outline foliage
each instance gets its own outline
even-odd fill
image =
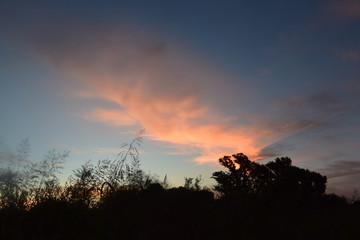
[[[17,149],[17,154],[9,154],[7,161],[2,163],[3,166],[0,169],[0,203],[3,208],[11,208],[24,209],[27,197],[28,196],[27,187],[29,183],[28,178],[27,171],[29,167],[28,157],[30,152],[30,144],[28,139],[24,139],[19,145]]]
[[[140,161],[138,147],[141,147],[143,130],[141,130],[129,144],[124,144],[121,146],[123,149],[114,160],[107,159],[99,160],[96,164],[92,164],[90,161],[81,166],[80,169],[75,170],[73,175],[69,179],[68,185],[66,188],[66,197],[72,202],[80,202],[88,206],[93,206],[99,202],[99,198],[104,197],[111,196],[116,192],[120,190],[142,190],[155,183],[159,183],[155,176],[145,173],[140,167]],[[168,184],[165,177],[163,184],[164,186]]]
[[[325,193],[326,183],[326,177],[322,176],[318,173],[292,166],[292,162],[290,158],[286,157],[278,158],[264,165],[254,162],[249,160],[247,156],[242,153],[238,153],[231,156],[225,156],[219,159],[219,163],[227,169],[227,172],[221,171],[216,172],[211,176],[219,183],[213,188],[225,197],[234,196],[279,196],[288,197],[295,196],[299,197],[312,196],[320,196]]]
[[[30,144],[28,139],[22,140],[17,149],[17,154],[13,154],[4,167],[0,168],[0,205],[4,208],[26,209],[39,202],[59,196],[61,188],[56,174],[60,173],[65,160],[68,157],[69,151],[59,152],[55,150],[50,150],[46,153],[41,161],[37,162],[33,162],[29,160],[31,149]]]
[[[187,177],[185,177],[185,179],[184,188],[190,190],[194,190],[198,191],[201,190],[201,186],[200,185],[202,181],[201,175],[195,178]]]
[[[40,162],[33,163],[30,172],[32,173],[30,176],[33,181],[30,181],[34,197],[35,202],[39,202],[51,199],[55,199],[59,197],[61,193],[61,188],[59,180],[56,174],[60,174],[66,159],[69,155],[69,151],[59,152],[53,149],[48,151]]]
[[[209,189],[201,187],[201,176],[194,178],[186,177],[183,187],[170,188],[166,175],[162,182],[156,177],[145,173],[141,170],[138,152],[133,149],[134,144],[130,144],[115,160],[104,159],[94,164],[87,162],[74,172],[65,186],[61,187],[56,176],[67,156],[66,152],[49,151],[42,160],[36,164],[26,160],[28,152],[24,151],[18,168],[2,168],[0,174],[2,204],[9,204],[13,207],[2,205],[0,212],[0,239],[160,239],[338,239],[357,239],[360,233],[357,224],[360,220],[360,203],[347,204],[346,199],[333,194],[324,194],[326,178],[317,173],[293,166],[290,158],[278,158],[266,164],[261,164],[251,161],[243,154],[222,157],[218,162],[228,170],[216,172],[212,175],[217,182],[215,189],[224,195],[218,200]],[[300,203],[297,199],[305,196],[312,200]],[[25,206],[30,199],[34,202],[31,206]]]

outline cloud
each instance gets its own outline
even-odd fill
[[[188,49],[179,46],[175,40],[166,39],[159,35],[149,34],[134,26],[130,28],[121,26],[116,29],[108,27],[74,25],[68,28],[54,26],[46,31],[33,34],[27,38],[26,34],[18,39],[25,39],[27,47],[44,61],[54,67],[59,72],[75,83],[68,86],[68,90],[75,97],[87,100],[98,99],[113,103],[111,109],[95,105],[91,109],[81,109],[81,117],[90,121],[96,121],[118,127],[137,125],[146,129],[148,136],[152,139],[186,147],[198,149],[199,153],[195,160],[200,163],[217,161],[219,157],[242,151],[254,160],[283,153],[284,148],[292,149],[292,145],[284,144],[283,140],[302,132],[310,132],[318,128],[325,127],[333,121],[344,109],[339,98],[330,94],[301,95],[276,102],[269,113],[250,114],[244,111],[250,104],[240,97],[245,94],[256,95],[240,89],[235,92],[238,99],[228,95],[233,85],[228,76]],[[215,108],[216,104],[220,100],[226,102],[223,109]],[[236,99],[236,103],[227,102],[227,98]],[[265,102],[266,106],[272,105]]]
[[[328,177],[328,182],[329,188],[328,186],[327,192],[336,192],[337,194],[350,195],[352,191],[356,188],[358,189],[360,187],[356,183],[360,182],[360,162],[356,161],[344,160],[338,160],[329,164],[324,168],[319,169],[320,173]]]
[[[354,48],[346,50],[347,51],[342,51],[341,54],[342,59],[347,60],[357,61],[360,60],[360,47],[356,48]]]
[[[283,156],[285,153],[286,152],[293,149],[294,147],[288,144],[284,143],[285,142],[281,140],[271,144],[261,149],[260,153],[259,151],[259,156],[262,158],[266,158]]]
[[[316,93],[314,94],[305,94],[277,100],[273,107],[273,115],[266,123],[268,128],[276,129],[276,131],[294,134],[305,131],[327,126],[334,121],[334,119],[348,111],[347,107],[344,104],[342,99],[333,93]]]
[[[360,18],[360,2],[357,0],[335,0],[330,2],[326,9],[328,13],[333,14],[340,18],[347,19],[355,19]]]
[[[330,164],[326,167],[322,169],[319,169],[324,172],[325,172],[328,178],[335,178],[356,175],[360,174],[360,162],[356,161],[353,161],[343,160],[341,161],[337,161]]]
[[[272,135],[272,142],[261,149],[259,153],[259,158],[279,157],[286,155],[298,155],[303,160],[308,159],[318,160],[316,156],[317,152],[328,148],[333,145],[339,146],[339,144],[323,140],[325,137],[334,134],[341,124],[342,119],[346,119],[346,114],[351,113],[351,107],[346,102],[345,98],[340,95],[333,93],[316,93],[314,94],[300,95],[282,99],[277,101],[273,106],[273,114],[264,124],[268,129],[272,129],[274,132]]]
[[[225,75],[206,64],[197,56],[171,42],[159,41],[158,37],[122,29],[113,30],[95,29],[91,31],[58,32],[51,36],[47,36],[45,41],[39,34],[39,39],[31,39],[29,46],[31,50],[62,74],[81,84],[81,88],[69,89],[74,95],[88,100],[95,99],[102,99],[116,104],[118,108],[107,108],[96,106],[85,111],[81,116],[86,120],[102,122],[117,127],[136,125],[145,128],[149,137],[154,140],[187,146],[199,150],[199,155],[194,161],[201,162],[213,162],[225,154],[230,154],[241,151],[246,153],[250,156],[256,156],[262,144],[261,136],[264,132],[271,133],[252,124],[244,125],[234,123],[240,118],[229,115],[224,111],[215,109],[213,104],[216,99],[224,99],[227,95],[209,96],[207,92],[210,88],[218,88],[218,81],[223,81],[225,86],[227,80]]]

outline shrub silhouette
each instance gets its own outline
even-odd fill
[[[294,166],[288,157],[278,158],[265,164],[250,161],[246,155],[240,153],[220,158],[219,162],[227,170],[214,172],[212,176],[217,182],[213,189],[222,196],[214,199],[214,191],[200,186],[201,177],[191,178],[186,176],[184,185],[179,187],[170,187],[166,175],[163,182],[141,170],[137,151],[134,142],[114,160],[105,159],[93,164],[88,162],[75,171],[65,186],[60,186],[55,175],[56,171],[47,171],[49,178],[38,173],[31,175],[36,177],[35,191],[28,185],[21,185],[20,171],[6,175],[6,169],[2,169],[0,182],[2,205],[0,209],[0,239],[241,239],[358,239],[360,232],[357,225],[360,220],[360,204],[356,200],[349,205],[345,198],[332,194],[324,194],[326,186],[326,177],[314,172]],[[21,188],[14,187],[7,196],[5,187],[17,182]],[[25,191],[23,198],[16,195],[16,189]],[[35,200],[30,207],[22,207],[30,200]],[[127,164],[126,157],[130,157],[131,163]],[[8,196],[16,196],[12,200]],[[4,181],[14,179],[8,183]]]
[[[56,198],[60,196],[61,188],[59,181],[56,174],[60,173],[65,160],[68,156],[68,151],[60,152],[54,150],[50,150],[44,155],[42,160],[35,162],[29,160],[30,152],[30,144],[27,138],[20,143],[16,154],[11,154],[11,159],[7,162],[0,162],[0,206],[3,208],[28,209],[40,202]]]

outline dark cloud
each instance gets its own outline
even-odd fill
[[[330,164],[326,167],[319,170],[325,173],[328,178],[335,178],[356,175],[360,174],[360,162],[356,161],[343,160],[341,161],[337,161]]]
[[[345,176],[340,177],[328,178],[328,183],[327,192],[329,193],[334,192],[337,194],[346,196],[351,198],[353,194],[355,189],[360,189],[360,184],[359,186],[360,180],[360,174],[355,174],[351,175]]]
[[[269,145],[261,149],[260,154],[259,152],[259,157],[264,158],[277,157],[284,156],[286,152],[287,152],[294,149],[294,147],[290,145],[280,141]]]
[[[342,59],[346,60],[359,61],[360,59],[360,47],[355,47],[357,48],[353,48],[342,51],[341,54]]]
[[[326,10],[327,13],[336,17],[340,19],[346,19],[350,20],[359,19],[360,17],[360,1],[356,0],[333,0],[327,5]]]
[[[355,111],[355,106],[348,94],[337,89],[326,93],[321,93],[304,95],[300,95],[278,101],[276,105],[276,109],[266,124],[268,128],[273,130],[278,137],[270,144],[263,147],[258,155],[263,158],[286,156],[295,157],[294,160],[299,162],[311,160],[311,162],[334,161],[339,159],[339,153],[343,158],[343,154],[351,155],[355,147],[355,142],[352,136],[356,127],[350,120],[357,117]]]
[[[271,128],[277,131],[282,132],[287,136],[293,135],[303,131],[312,131],[320,129],[318,128],[325,129],[332,128],[337,121],[337,118],[348,111],[345,99],[334,93],[316,93],[318,94],[306,95],[301,95],[278,101],[276,105],[276,110],[273,117],[268,123]]]
[[[345,88],[347,91],[359,93],[360,91],[360,76],[344,83]]]
[[[301,96],[295,97],[286,101],[285,100],[285,105],[287,105],[290,107],[302,107],[300,108],[307,107],[312,107],[318,109],[333,110],[335,107],[335,109],[339,107],[339,99],[335,96],[328,93],[320,93],[316,94],[304,96]]]

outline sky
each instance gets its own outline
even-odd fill
[[[115,158],[122,144],[130,141],[141,129],[145,129],[142,146],[140,150],[142,169],[161,178],[166,175],[174,186],[183,184],[184,178],[201,175],[205,185],[215,184],[210,178],[212,173],[222,169],[218,162],[219,157],[241,152],[262,164],[281,156],[290,156],[294,165],[324,174],[328,177],[327,193],[350,194],[356,188],[360,188],[360,160],[358,154],[360,145],[360,0],[250,1],[233,0],[111,1],[33,1],[1,0],[0,16],[0,161],[5,162],[9,153],[14,152],[21,139],[28,138],[31,144],[31,158],[40,160],[48,149],[69,150],[70,154],[63,170],[63,180],[88,159],[94,161],[106,158]]]

